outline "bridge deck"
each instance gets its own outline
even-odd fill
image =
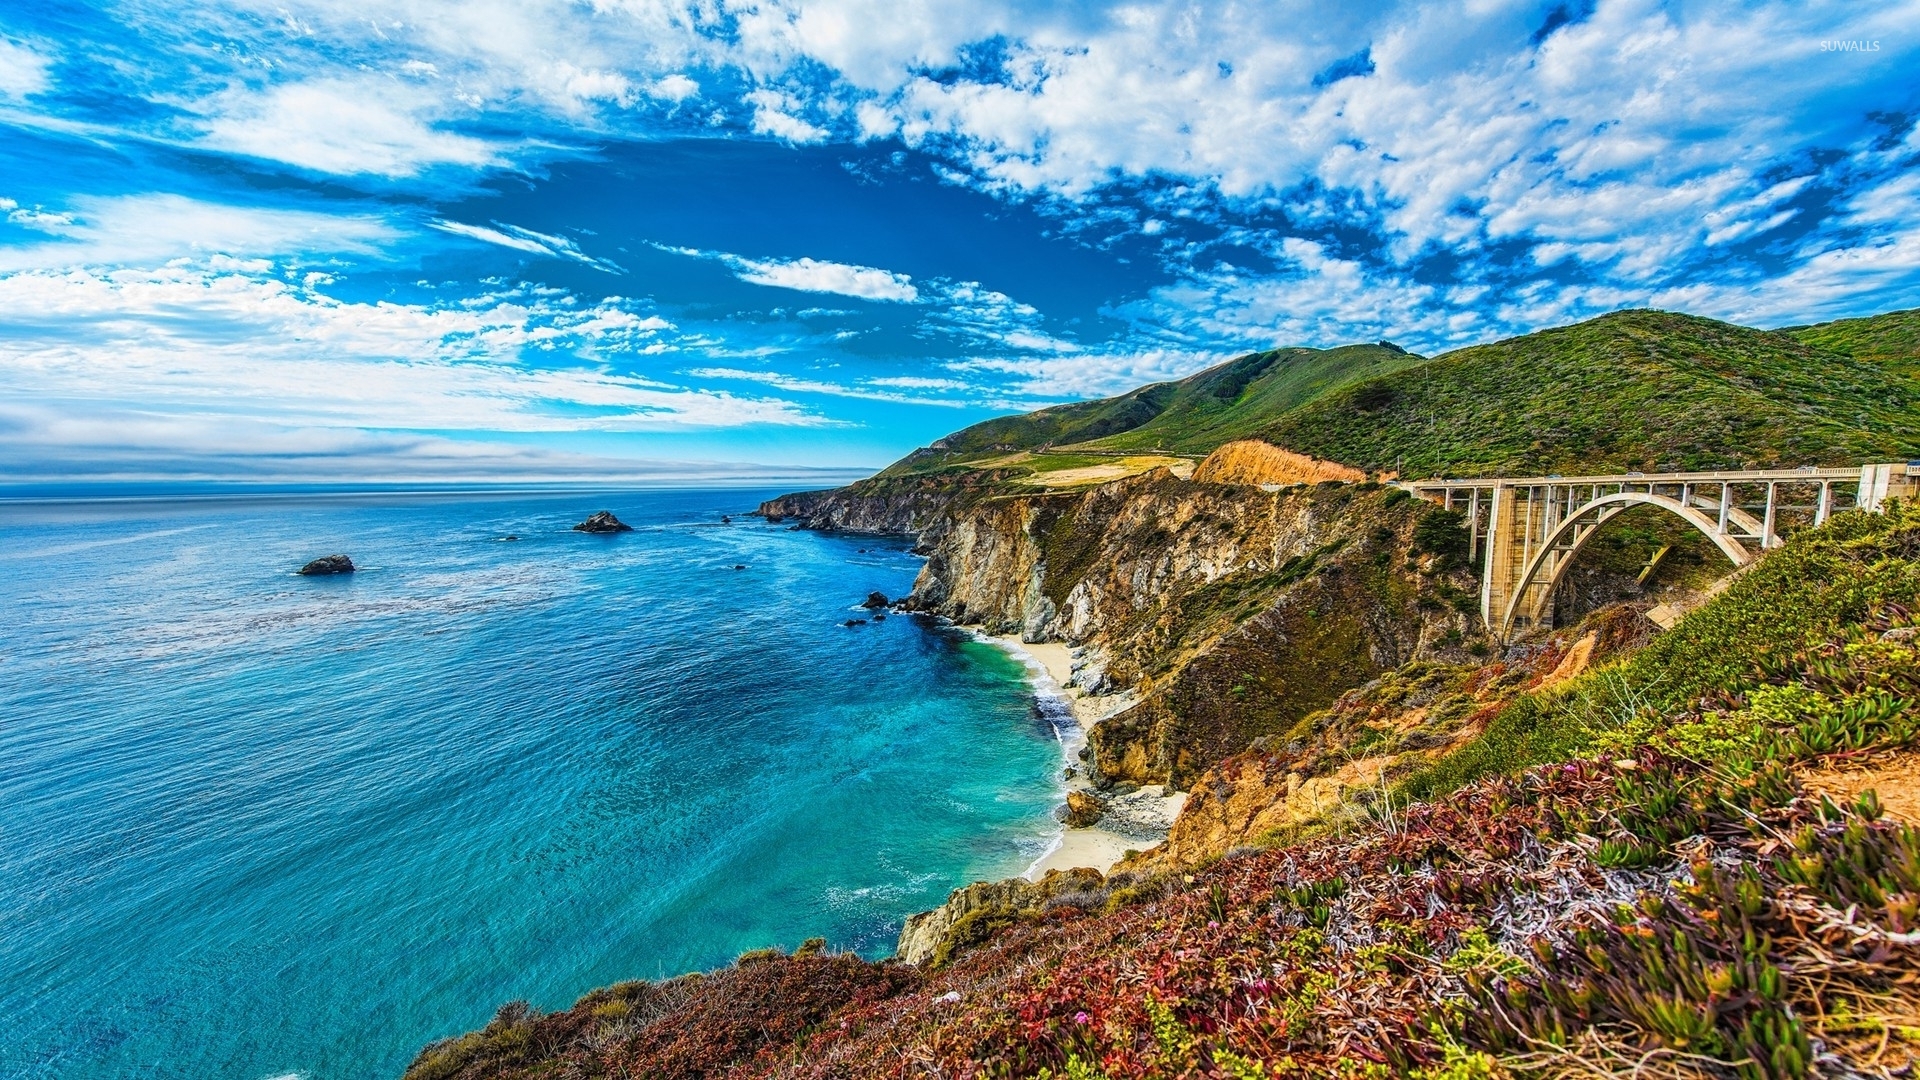
[[[1518,488],[1557,486],[1626,485],[1698,483],[1734,483],[1856,481],[1861,479],[1861,467],[1805,468],[1774,470],[1729,470],[1693,472],[1647,473],[1634,472],[1619,474],[1574,476],[1494,477],[1455,479],[1426,479],[1400,482],[1401,486],[1417,490],[1471,489],[1501,486]],[[1905,467],[1909,476],[1920,475],[1920,462],[1908,462]]]

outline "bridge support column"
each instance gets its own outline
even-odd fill
[[[1480,503],[1480,488],[1476,487],[1470,490],[1468,516],[1469,548],[1469,561],[1478,560],[1479,554],[1481,528]]]
[[[1857,508],[1878,513],[1888,499],[1895,498],[1910,501],[1920,497],[1920,475],[1915,475],[1920,469],[1912,462],[1904,466],[1897,464],[1883,464],[1869,465],[1862,468],[1856,503]]]
[[[1494,485],[1490,491],[1481,609],[1485,625],[1497,631],[1525,568],[1531,532],[1530,501],[1519,498],[1520,489],[1506,485]]]

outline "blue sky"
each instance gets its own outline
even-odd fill
[[[870,469],[977,419],[1180,376],[1254,348],[1389,339],[1426,354],[1647,304],[1766,326],[1920,306],[1920,4],[1544,3],[1055,3],[750,0],[215,0],[84,4],[20,0],[0,8],[0,483],[230,479],[357,481],[831,478],[833,469]]]

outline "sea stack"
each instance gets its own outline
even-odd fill
[[[887,608],[890,602],[887,596],[883,593],[876,591],[870,593],[861,606],[866,609],[875,610]]]
[[[309,561],[297,573],[304,576],[316,576],[354,573],[356,568],[350,558],[344,554],[335,554]]]
[[[615,533],[632,531],[631,527],[621,522],[609,511],[602,510],[592,514],[584,521],[572,527],[574,531],[580,531],[590,533]]]

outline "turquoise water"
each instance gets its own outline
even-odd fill
[[[1013,657],[916,617],[842,627],[869,590],[905,594],[920,563],[900,543],[790,531],[749,518],[720,526],[768,492],[126,501],[0,506],[0,1035],[0,1077],[393,1078],[424,1042],[483,1024],[501,1002],[520,997],[551,1009],[600,984],[720,965],[746,949],[823,935],[836,946],[885,955],[905,914],[937,904],[958,883],[1019,873],[1050,840],[1060,750]],[[365,568],[351,577],[304,579],[289,573],[307,559],[339,550]],[[611,538],[570,532],[568,525],[605,506],[638,529]]]

